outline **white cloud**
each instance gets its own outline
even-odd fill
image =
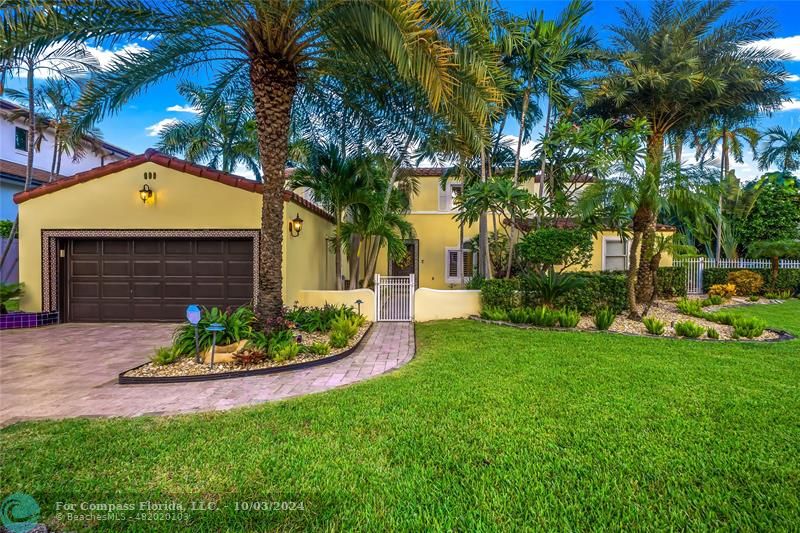
[[[152,125],[145,128],[148,136],[155,137],[157,136],[167,127],[180,122],[177,118],[166,118],[161,120],[157,123]]]
[[[520,156],[522,160],[532,159],[534,150],[537,145],[532,141],[530,141],[521,145]],[[515,154],[517,148],[518,136],[514,135],[504,135],[502,139],[502,143],[510,148]]]
[[[787,76],[786,81],[789,82],[795,82],[800,81],[800,76],[799,76],[795,74],[791,74]]]
[[[781,106],[780,111],[787,111],[800,110],[800,100],[790,99],[783,102]]]
[[[34,71],[34,77],[38,79],[46,79],[54,77],[60,72],[68,72],[71,77],[84,77],[88,75],[90,70],[94,68],[107,69],[121,56],[132,56],[148,52],[143,48],[137,43],[129,43],[114,50],[108,50],[100,46],[95,47],[89,46],[84,47],[85,51],[93,57],[95,61],[78,59],[72,60],[48,59],[72,55],[74,49],[79,49],[74,45],[57,42],[50,45],[39,54],[38,66]],[[19,74],[23,75],[27,72],[23,71]]]
[[[125,45],[115,50],[106,50],[102,46],[94,47],[87,46],[87,50],[97,59],[101,69],[105,70],[111,67],[118,57],[124,56],[129,57],[142,54],[146,54],[148,50],[137,43],[133,42]]]
[[[201,109],[197,107],[181,105],[174,105],[166,108],[167,111],[174,112],[182,112],[186,113],[199,114],[201,111]]]
[[[800,61],[800,35],[795,35],[795,36],[767,39],[753,42],[748,46],[758,49],[768,49],[775,50],[787,55],[789,60],[796,61]]]

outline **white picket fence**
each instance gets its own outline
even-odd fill
[[[769,269],[772,265],[770,259],[723,259],[718,261],[714,259],[700,257],[673,261],[674,266],[686,266],[687,270],[687,294],[703,294],[703,273],[705,269],[712,268],[741,269]],[[800,260],[792,259],[781,259],[779,262],[779,268],[784,269],[800,269]]]

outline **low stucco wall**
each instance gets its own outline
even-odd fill
[[[463,318],[480,313],[480,290],[442,290],[426,288],[420,288],[415,291],[414,319],[418,322],[422,322],[441,319]]]
[[[334,305],[347,305],[357,309],[356,300],[362,300],[361,308],[361,314],[371,321],[375,321],[374,296],[372,289],[356,289],[339,291],[331,290],[300,290],[298,294],[298,304],[302,306],[312,306],[317,307],[322,306],[327,303]]]

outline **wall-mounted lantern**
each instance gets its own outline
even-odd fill
[[[289,232],[292,237],[298,237],[302,229],[303,223],[303,219],[299,217],[299,212],[294,219],[289,222]]]
[[[139,195],[143,203],[147,203],[152,198],[154,193],[152,189],[150,188],[148,184],[144,184],[142,188],[139,191]]]

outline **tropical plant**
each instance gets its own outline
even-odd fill
[[[329,342],[330,346],[335,349],[340,349],[346,347],[350,339],[345,332],[341,331],[332,331],[330,335]]]
[[[766,130],[760,139],[763,144],[759,151],[758,161],[760,169],[765,170],[774,165],[778,167],[784,174],[800,168],[800,129],[790,132],[780,126],[775,126]]]
[[[530,314],[527,308],[522,307],[520,308],[515,308],[508,311],[508,320],[513,323],[517,324],[530,322]]]
[[[254,174],[256,181],[261,182],[261,173],[259,161],[257,125],[254,116],[252,96],[249,92],[228,88],[220,94],[215,94],[193,83],[183,82],[177,88],[178,93],[185,98],[189,107],[197,111],[198,115],[194,121],[180,121],[166,126],[160,133],[157,148],[165,153],[182,155],[187,161],[203,164],[233,174],[239,165],[245,166]]]
[[[301,351],[301,347],[297,342],[291,341],[276,347],[273,359],[277,362],[286,362],[295,359]]]
[[[201,352],[211,347],[214,334],[206,329],[211,325],[215,323],[222,325],[224,329],[216,334],[216,341],[218,345],[226,345],[246,339],[250,339],[253,334],[253,327],[256,321],[253,311],[247,307],[240,307],[231,312],[214,307],[210,309],[201,308],[201,318],[197,325],[198,339],[199,348]],[[178,327],[173,336],[173,348],[178,355],[187,355],[195,352],[195,327],[187,323]]]
[[[704,307],[710,306],[721,305],[724,301],[723,295],[713,294],[709,294],[709,297],[701,301],[701,305]]]
[[[301,347],[308,353],[314,355],[326,355],[330,353],[330,345],[326,342],[314,342],[314,343]]]
[[[509,313],[507,310],[500,307],[488,306],[484,306],[481,310],[481,317],[488,320],[497,321],[505,321],[509,320]]]
[[[292,308],[286,312],[285,316],[288,321],[294,324],[296,328],[309,333],[330,331],[333,321],[340,317],[344,316],[348,318],[354,318],[358,316],[352,307],[344,305],[336,305],[327,303],[320,307],[305,307],[301,306]]]
[[[766,326],[766,322],[760,318],[752,317],[738,317],[733,322],[733,326],[734,330],[733,333],[735,337],[740,337],[753,338],[761,336]]]
[[[713,327],[708,327],[706,330],[706,335],[709,339],[713,339],[718,340],[720,336],[718,331]]]
[[[274,0],[192,1],[105,4],[100,10],[91,2],[56,3],[36,0],[17,4],[5,11],[2,33],[3,50],[28,48],[62,41],[69,43],[145,35],[155,36],[147,53],[122,55],[95,78],[82,97],[82,105],[92,119],[116,111],[133,96],[162,79],[214,64],[216,73],[209,92],[213,100],[230,87],[251,91],[258,129],[259,153],[264,179],[257,312],[262,320],[281,314],[282,304],[283,187],[293,105],[309,95],[344,94],[336,88],[352,86],[382,102],[385,85],[373,82],[384,77],[416,90],[426,110],[447,120],[442,120],[468,144],[483,146],[491,103],[498,98],[494,82],[500,66],[494,51],[484,45],[484,33],[474,30],[487,21],[493,9],[484,0],[473,0],[457,3],[458,11],[420,3],[387,3],[374,0],[358,2],[279,2]],[[19,22],[25,16],[35,21],[53,19],[56,23],[29,29]]]
[[[4,283],[0,283],[0,314],[5,314],[8,312],[7,305],[9,301],[19,299],[24,293],[25,288],[23,283],[12,283],[8,284]]]
[[[678,311],[684,314],[692,316],[701,317],[706,313],[702,309],[702,304],[700,300],[694,299],[683,298],[676,303]]]
[[[357,316],[351,316],[343,312],[338,315],[331,321],[330,330],[332,335],[335,333],[342,333],[349,339],[353,338],[357,333],[362,322]]]
[[[591,231],[576,229],[543,228],[526,233],[517,244],[517,255],[519,262],[527,268],[541,272],[553,270],[556,265],[559,273],[571,267],[580,266],[587,268],[591,261],[593,251]]]
[[[746,188],[755,198],[752,208],[742,217],[739,232],[741,242],[750,254],[749,246],[754,242],[768,240],[800,240],[800,185],[795,186],[795,179],[785,180],[774,174],[768,174]]]
[[[528,314],[527,321],[533,325],[541,327],[553,327],[559,320],[559,312],[546,306],[540,305],[530,310]]]
[[[594,323],[596,328],[601,331],[608,330],[616,319],[616,312],[608,307],[603,307],[596,310],[594,314]]]
[[[764,282],[762,276],[755,272],[748,270],[739,270],[728,273],[728,283],[734,285],[736,289],[736,294],[740,296],[749,296],[760,292]]]
[[[732,283],[726,283],[724,284],[715,284],[710,287],[708,293],[709,297],[718,296],[725,298],[729,298],[736,295],[736,285]]]
[[[690,338],[698,338],[706,332],[706,328],[692,321],[689,320],[685,321],[679,321],[674,324],[674,330],[678,336]]]
[[[774,288],[777,280],[780,261],[780,258],[791,258],[800,257],[800,241],[794,240],[768,240],[764,241],[758,241],[751,243],[748,249],[751,255],[755,257],[765,257],[770,259],[771,269],[771,287]],[[754,273],[759,279],[763,282],[761,277]],[[755,289],[752,293],[759,292]],[[737,273],[734,272],[729,275],[730,276]]]
[[[648,17],[636,5],[627,5],[619,10],[623,24],[613,27],[612,47],[604,75],[598,78],[590,99],[592,111],[620,118],[640,117],[649,124],[646,146],[645,169],[632,220],[633,234],[629,275],[636,280],[636,299],[646,300],[653,292],[650,259],[654,252],[659,191],[662,185],[661,174],[663,166],[665,137],[672,131],[720,114],[725,108],[745,109],[753,113],[778,109],[787,94],[783,84],[786,74],[780,53],[772,49],[748,47],[751,42],[770,37],[775,23],[760,11],[731,16],[729,11],[734,2],[727,0],[684,1],[680,0],[664,0],[654,3]],[[642,261],[634,260],[637,252]]]
[[[644,317],[642,321],[648,333],[655,335],[661,335],[664,333],[666,325],[663,321],[653,317]]]
[[[259,330],[253,331],[249,338],[245,348],[248,350],[256,352],[273,359],[279,349],[289,343],[294,342],[294,336],[290,330],[285,329],[283,330],[275,330],[269,333]]]
[[[158,366],[172,364],[182,357],[173,347],[160,347],[155,349],[153,354],[151,355],[150,359],[153,364]]]
[[[570,309],[562,309],[558,314],[558,322],[560,327],[567,328],[573,328],[577,326],[579,322],[581,317],[580,313],[576,310]]]
[[[553,308],[556,302],[566,294],[571,291],[577,288],[582,284],[583,280],[573,274],[569,274],[557,273],[553,271],[546,272],[534,272],[525,276],[522,281],[523,290],[530,294],[540,303],[549,308]]]

